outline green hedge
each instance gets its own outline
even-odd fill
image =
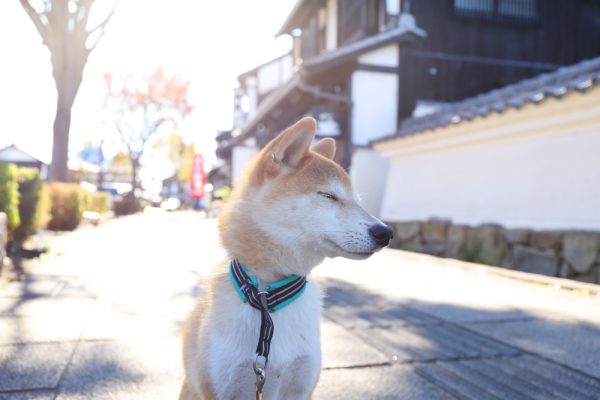
[[[76,183],[70,183],[52,182],[46,184],[50,194],[51,202],[51,216],[47,227],[51,230],[67,231],[74,230],[79,224],[82,218],[82,214],[85,209],[86,198],[85,193]]]
[[[20,225],[19,207],[19,196],[17,176],[17,168],[14,164],[0,163],[0,211],[7,213],[7,224],[10,233]]]
[[[0,211],[6,212],[10,238],[21,242],[37,230],[46,227],[52,230],[73,230],[81,223],[83,211],[91,211],[103,214],[109,211],[111,200],[110,194],[102,192],[88,192],[84,190],[76,183],[63,183],[57,182],[43,183],[37,169],[31,168],[18,168],[12,164],[0,163]]]
[[[143,206],[141,202],[136,198],[132,195],[125,195],[114,200],[113,205],[113,210],[116,216],[121,216],[128,215],[136,213],[142,210]]]
[[[44,227],[49,220],[50,212],[50,197],[48,192],[43,185],[38,170],[34,168],[19,168],[17,173],[18,189],[20,197],[18,206],[20,219],[20,225],[14,230],[14,239],[21,242],[37,230]]]
[[[85,210],[95,212],[102,214],[106,213],[110,210],[111,202],[111,194],[104,192],[85,192]]]

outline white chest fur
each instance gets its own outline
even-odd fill
[[[321,306],[320,290],[310,282],[301,296],[285,307],[271,314],[274,325],[274,331],[267,370],[267,380],[263,391],[266,399],[307,399],[318,378],[321,366],[320,334],[319,325]],[[224,293],[207,316],[205,357],[209,368],[207,372],[210,378],[218,399],[254,399],[254,385],[256,378],[252,368],[260,329],[260,312],[241,300],[234,290]]]

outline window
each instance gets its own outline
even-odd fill
[[[494,7],[494,0],[454,0],[454,7],[457,14],[474,15],[493,15]]]
[[[338,2],[339,12],[339,42],[341,45],[353,43],[365,37],[376,33],[378,29],[378,0],[345,0]]]
[[[454,9],[456,14],[461,16],[474,17],[503,21],[526,22],[533,22],[537,21],[539,15],[538,8],[538,0],[454,0]]]
[[[498,14],[501,16],[528,19],[532,18],[536,18],[537,14],[536,0],[504,0],[498,2]]]

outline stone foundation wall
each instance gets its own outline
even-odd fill
[[[394,238],[390,246],[394,248],[425,253],[436,256],[454,258],[462,260],[552,276],[567,278],[592,283],[600,283],[600,232],[558,231],[537,231],[525,229],[507,229],[497,225],[466,226],[453,224],[445,220],[431,220],[423,222],[417,221],[390,223],[394,230]]]

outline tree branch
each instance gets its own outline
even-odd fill
[[[117,121],[116,126],[117,130],[121,136],[122,142],[126,147],[129,154],[133,153],[132,152],[132,149],[122,129],[120,124]]]
[[[96,40],[92,46],[87,51],[91,53],[97,45],[102,37],[104,36],[106,26],[114,14],[119,3],[117,0],[115,4],[111,11],[98,25],[87,32],[86,38],[90,38],[88,37],[98,30],[101,30],[101,32]],[[89,14],[89,9],[88,12]]]
[[[48,28],[41,22],[40,15],[33,8],[30,4],[28,0],[19,0],[22,6],[34,24],[43,41],[45,45],[49,46],[48,37]],[[45,13],[40,14],[45,16]]]

